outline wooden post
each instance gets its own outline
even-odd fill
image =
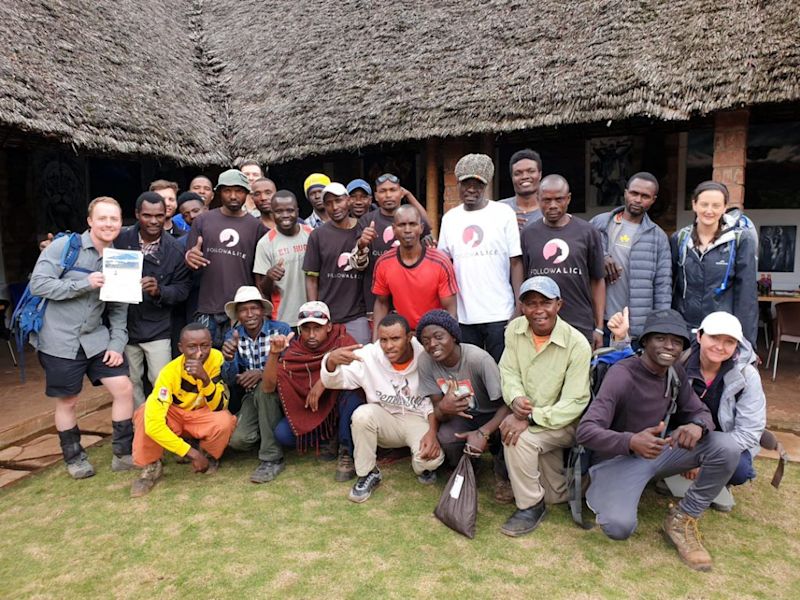
[[[745,177],[749,108],[740,110],[720,112],[715,115],[713,170],[713,180],[726,184],[730,193],[730,205],[744,208]]]
[[[438,176],[438,140],[431,138],[426,141],[426,197],[425,202],[427,215],[432,231],[433,237],[438,239],[439,225],[439,200],[438,193],[439,189]]]

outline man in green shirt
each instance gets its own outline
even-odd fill
[[[505,334],[505,349],[499,364],[501,373],[503,398],[512,411],[500,425],[507,467],[517,509],[501,528],[502,533],[514,537],[530,533],[538,526],[546,512],[545,505],[566,501],[566,482],[563,472],[563,449],[574,445],[577,422],[589,401],[589,373],[591,349],[584,335],[557,316],[562,304],[559,286],[549,277],[537,276],[528,279],[521,285],[519,298],[523,315],[508,324]]]

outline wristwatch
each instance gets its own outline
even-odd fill
[[[530,425],[532,426],[536,426],[538,425],[535,420],[532,412],[527,415],[527,419]]]
[[[705,436],[708,432],[709,431],[707,426],[706,423],[699,419],[697,419],[689,421],[690,424],[694,424],[701,428],[701,438]]]

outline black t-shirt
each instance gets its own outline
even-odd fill
[[[205,258],[211,261],[209,265],[200,270],[201,276],[197,312],[207,314],[223,313],[225,302],[232,301],[239,286],[254,285],[253,268],[256,246],[259,240],[267,231],[261,222],[247,214],[238,217],[226,216],[218,208],[196,216],[186,241],[187,249],[191,249],[196,243],[198,236],[202,236],[203,240],[202,250]]]
[[[384,215],[379,208],[374,208],[359,218],[357,228],[359,238],[363,229],[369,226],[370,222],[374,221],[377,236],[371,245],[369,263],[364,272],[363,293],[367,312],[373,312],[375,297],[372,290],[374,268],[378,258],[393,247],[400,244],[395,240],[392,227],[393,217]],[[431,230],[428,224],[421,218],[423,227],[422,237],[429,235]]]
[[[591,342],[595,326],[591,290],[591,280],[603,279],[604,275],[604,255],[600,233],[589,223],[579,218],[572,216],[569,222],[561,227],[549,227],[543,219],[529,224],[520,232],[525,277],[548,276],[559,285],[563,304],[558,316],[583,333]]]
[[[346,323],[366,314],[363,295],[363,272],[351,268],[348,263],[350,255],[358,240],[357,226],[350,229],[342,229],[329,222],[310,232],[302,269],[307,273],[319,273],[319,300],[326,303],[330,309],[332,322],[337,323]]]

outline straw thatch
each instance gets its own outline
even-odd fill
[[[171,158],[184,164],[208,164],[227,161],[229,152],[222,135],[220,119],[209,100],[209,90],[191,27],[191,4],[185,0],[1,0],[0,5],[0,124],[54,138],[90,151],[151,155]]]
[[[244,156],[274,162],[397,141],[644,117],[662,120],[681,120],[736,106],[800,100],[800,3],[795,0],[590,0],[553,2],[478,0],[397,1],[377,0],[150,0],[143,2],[96,0],[6,0],[0,8],[0,122],[60,137],[86,147],[169,156],[187,162],[224,162]]]

